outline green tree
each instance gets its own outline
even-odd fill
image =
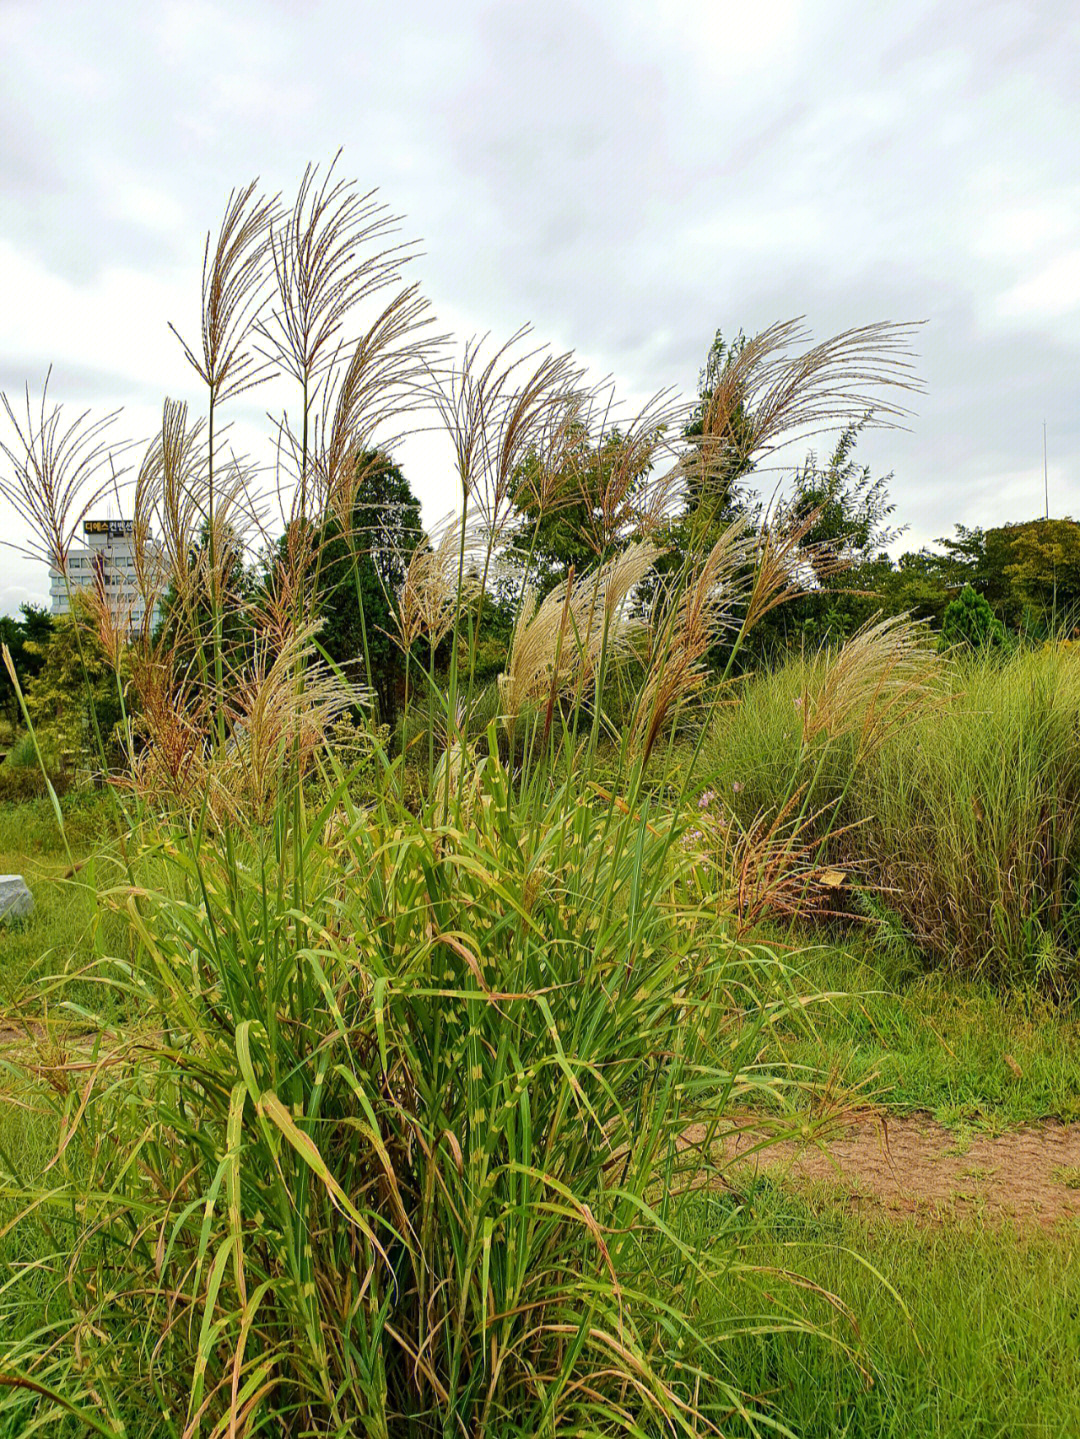
[[[977,527],[969,528],[957,523],[952,537],[939,537],[936,543],[942,547],[943,553],[934,555],[940,576],[944,583],[957,590],[969,582],[979,593],[984,593],[988,582],[986,567],[986,537],[982,528]]]
[[[117,743],[116,729],[123,716],[120,687],[124,684],[123,660],[118,678],[76,594],[73,614],[56,617],[51,624],[47,641],[26,640],[26,653],[40,661],[40,670],[26,689],[27,707],[47,761],[58,765],[66,754],[98,760],[98,735],[104,745],[106,762],[115,762],[122,752]]]
[[[1070,518],[1054,519],[1041,518],[986,530],[981,589],[997,614],[1008,626],[1045,633],[1065,620],[1074,621],[1080,606],[1080,525]]]
[[[44,607],[24,602],[20,607],[20,618],[0,615],[0,642],[8,647],[21,686],[25,690],[39,673],[44,663],[44,651],[53,632],[53,619]],[[6,667],[0,666],[0,710],[14,731],[19,727],[21,719],[16,692],[7,673]]]
[[[944,611],[955,590],[940,556],[924,547],[918,551],[905,552],[894,565],[891,561],[875,582],[869,586],[880,600],[880,609],[887,614],[906,613],[917,619],[927,620],[935,625],[940,625]]]
[[[395,723],[405,680],[405,660],[396,638],[395,618],[397,599],[409,560],[424,536],[419,503],[401,469],[389,455],[372,451],[361,455],[357,463],[359,483],[348,530],[335,520],[327,523],[320,536],[315,610],[324,622],[318,639],[332,659],[366,682],[368,660],[375,694],[381,723]]]
[[[658,578],[682,570],[691,556],[704,556],[734,521],[748,512],[756,519],[761,506],[745,478],[753,472],[754,423],[737,369],[747,340],[741,330],[729,345],[718,328],[699,375],[697,401],[681,434],[689,442],[683,464],[685,487],[680,511],[664,528],[659,537],[664,549],[655,571]],[[725,647],[717,646],[711,663],[720,664]]]
[[[1004,643],[1006,634],[1003,624],[996,618],[988,601],[974,591],[970,585],[965,585],[961,592],[945,609],[942,624],[942,641],[949,646],[962,644],[974,649],[981,649],[991,646],[998,646]]]
[[[572,432],[560,470],[553,474],[544,474],[536,454],[529,455],[511,478],[511,497],[517,517],[508,532],[512,555],[529,586],[542,597],[567,577],[572,566],[579,576],[593,567],[598,560],[629,541],[640,515],[656,432],[629,437],[614,428],[595,445],[583,425]]]
[[[699,375],[698,399],[683,434],[700,456],[700,463],[687,465],[687,487],[682,537],[685,542],[692,536],[698,548],[708,548],[717,535],[752,503],[753,497],[744,482],[755,466],[752,456],[755,426],[735,374],[747,340],[741,329],[732,343],[725,343],[721,329],[717,330]],[[713,408],[722,390],[725,394],[722,422],[718,426]],[[726,394],[729,381],[737,387],[732,403]],[[708,429],[710,444],[700,444]]]
[[[891,474],[875,478],[869,465],[859,462],[853,453],[865,422],[845,428],[823,467],[812,451],[795,474],[788,515],[795,525],[806,524],[794,558],[807,592],[772,610],[752,638],[757,654],[768,654],[793,645],[818,645],[828,637],[841,638],[853,632],[879,610],[895,610],[897,592],[907,587],[898,581],[914,578],[910,573],[900,576],[886,549],[902,532],[890,523],[895,507],[889,497]]]

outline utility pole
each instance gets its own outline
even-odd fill
[[[1047,452],[1047,427],[1045,419],[1043,425],[1044,474],[1044,495],[1045,519],[1049,520],[1048,483]]]
[[[1047,541],[1050,545],[1053,567],[1052,622],[1052,633],[1056,631],[1057,625],[1057,590],[1056,567],[1056,553],[1053,547],[1053,540],[1047,527]],[[1045,520],[1049,522],[1048,477],[1047,452],[1047,427],[1045,419],[1043,425],[1044,477],[1044,502]]]

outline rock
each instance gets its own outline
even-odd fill
[[[34,907],[33,895],[21,875],[0,875],[0,920],[28,917],[33,911]]]

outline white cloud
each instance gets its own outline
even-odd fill
[[[882,317],[930,319],[921,341],[928,390],[910,434],[871,436],[861,448],[879,470],[894,468],[898,516],[919,536],[1030,513],[1029,472],[1047,418],[1063,510],[1080,511],[1080,421],[1074,389],[1080,360],[1080,197],[1076,169],[1080,32],[1073,0],[987,6],[968,0],[913,0],[901,7],[849,0],[550,0],[542,7],[409,0],[361,11],[339,0],[299,8],[282,0],[7,4],[0,78],[0,372],[8,389],[55,361],[54,392],[74,405],[128,403],[133,433],[154,424],[162,393],[198,396],[165,322],[196,323],[202,244],[232,186],[260,173],[270,189],[292,190],[307,159],[325,162],[344,145],[343,172],[375,186],[427,250],[418,268],[446,328],[507,334],[524,320],[640,395],[674,382],[693,387],[710,337],[804,313],[817,334]],[[433,513],[454,498],[441,448],[428,438],[405,450],[410,476]],[[39,580],[0,556],[0,609]],[[265,396],[243,411],[254,438]]]
[[[1080,246],[1059,255],[1010,289],[998,302],[998,312],[1006,317],[1043,318],[1053,321],[1064,319],[1080,306]]]

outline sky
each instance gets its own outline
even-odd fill
[[[1044,421],[1051,512],[1080,516],[1080,10],[1074,0],[912,0],[886,6],[835,0],[545,0],[545,4],[341,3],[128,3],[0,0],[0,387],[16,401],[53,366],[49,394],[72,412],[123,410],[116,435],[149,436],[165,395],[202,402],[167,322],[195,331],[203,244],[233,186],[258,176],[269,190],[292,194],[307,161],[327,162],[342,148],[341,171],[380,195],[424,252],[413,267],[445,330],[507,336],[525,322],[560,351],[568,348],[632,399],[672,385],[692,394],[711,339],[801,315],[817,337],[875,320],[920,321],[918,370],[925,385],[907,430],[864,435],[857,453],[879,473],[888,473],[905,546],[916,547],[961,524],[993,525],[1042,513]],[[454,480],[440,448],[416,440],[401,458],[431,516],[454,506]],[[44,565],[0,548],[0,613],[48,595]],[[237,410],[237,433],[255,435],[267,398],[257,394]],[[26,537],[0,499],[0,539],[18,544]]]

